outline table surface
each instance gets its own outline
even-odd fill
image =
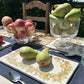
[[[74,73],[70,79],[68,83],[69,84],[84,84],[84,66],[80,63],[81,59],[81,57],[80,56],[66,57],[63,55],[53,51],[50,51],[49,53],[54,55],[54,54],[60,57],[61,57],[72,60],[78,62],[79,62],[79,66]],[[6,78],[9,80],[10,80],[8,76],[8,72],[12,70],[14,70],[18,72],[21,76],[23,81],[27,84],[42,84],[42,83],[24,74],[6,65],[0,62],[0,75],[4,76]],[[25,45],[20,45],[15,42],[14,40],[4,37],[4,40],[10,42],[11,44],[11,46],[4,49],[0,51],[0,57],[1,57],[16,49],[20,48],[20,47]],[[38,50],[42,50],[44,48],[41,47],[29,44],[24,44]],[[16,83],[14,84],[18,84],[20,83]]]

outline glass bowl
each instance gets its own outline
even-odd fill
[[[80,23],[80,19],[76,21],[65,20],[63,19],[56,20],[50,19],[50,31],[51,35],[57,38],[61,38],[61,41],[55,46],[58,48],[70,48],[72,45],[69,41],[68,39],[66,43],[66,39],[65,41],[66,38],[69,39],[76,37],[76,36],[78,33]]]
[[[64,21],[65,20],[61,21],[63,20],[58,21],[50,19],[50,31],[51,35],[53,35],[55,37],[62,37],[60,36],[65,37],[75,37],[78,33],[80,21],[80,19],[76,21],[72,21],[68,20]]]
[[[14,38],[14,40],[15,40],[17,44],[24,44],[28,43],[31,37],[30,35],[29,37],[21,38]]]

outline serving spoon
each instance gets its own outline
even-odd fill
[[[67,52],[59,50],[49,49],[49,51],[53,51],[58,53],[61,54],[65,55],[66,56],[72,56],[77,55],[77,53]]]
[[[16,71],[10,71],[9,70],[8,75],[11,80],[11,81],[16,82],[20,82],[22,84],[27,84],[25,83],[21,80],[20,81],[21,77]]]

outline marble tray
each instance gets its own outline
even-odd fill
[[[77,55],[82,56],[84,56],[84,38],[77,37],[73,39],[70,39],[69,42],[70,42],[74,45],[70,48],[68,49],[62,49],[64,48],[60,49],[57,49],[56,46],[58,43],[59,42],[61,41],[61,38],[58,38],[53,41],[45,46],[47,47],[61,51],[66,52],[70,54],[71,52],[71,56]],[[65,40],[67,40],[66,38]],[[68,56],[68,55],[67,54],[67,56]],[[70,56],[70,55],[69,54],[69,56]]]
[[[51,59],[51,62],[48,66],[44,67],[39,67],[39,66],[36,61],[35,59],[29,60],[24,60],[19,54],[19,49],[16,50],[0,58],[0,60],[3,64],[4,63],[9,66],[20,71],[28,76],[29,76],[43,83],[52,84],[67,84],[67,83],[72,75],[76,69],[78,67],[79,63],[66,59],[56,56],[52,55],[50,55]]]
[[[0,50],[1,50],[11,45],[12,44],[6,41],[3,41],[3,43],[0,43]]]

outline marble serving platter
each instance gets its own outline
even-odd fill
[[[1,50],[11,45],[11,43],[6,41],[2,41],[4,42],[0,43],[0,50]]]
[[[35,59],[29,60],[24,60],[19,54],[19,49],[18,49],[14,51],[8,54],[7,54],[0,58],[0,60],[3,64],[4,63],[9,66],[20,71],[21,72],[32,78],[37,79],[35,80],[39,81],[43,83],[52,84],[67,84],[67,83],[76,69],[78,67],[79,63],[72,61],[71,60],[62,58],[57,56],[51,55],[50,54],[51,60],[51,62],[48,66],[44,67],[40,67],[37,63]]]
[[[72,56],[77,55],[83,56],[84,54],[84,38],[77,37],[73,39],[71,39],[68,41],[74,45],[70,48],[68,49],[62,49],[64,48],[57,49],[56,44],[57,46],[58,42],[62,41],[61,40],[61,38],[58,38],[53,41],[45,46],[47,47],[61,51],[69,53],[71,53],[71,57]],[[66,39],[65,39],[66,41],[68,40]],[[70,56],[70,55],[66,55],[69,56]]]
[[[10,38],[11,37],[8,32],[4,29],[0,29],[0,34],[6,37]]]

